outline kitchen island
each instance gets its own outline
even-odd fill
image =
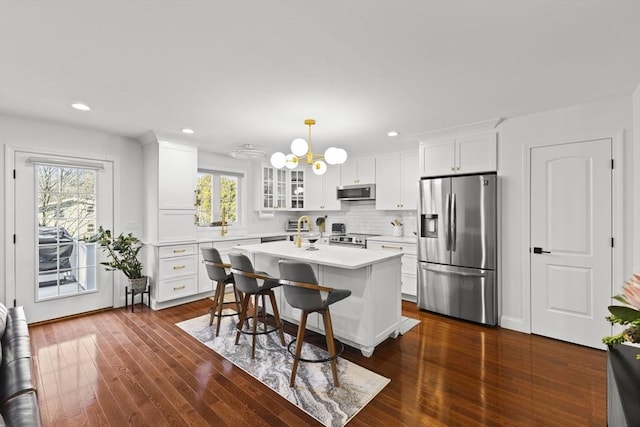
[[[382,251],[326,245],[320,245],[318,251],[307,251],[305,246],[298,248],[290,241],[239,246],[234,249],[245,253],[252,261],[255,269],[264,271],[275,277],[279,277],[278,260],[285,259],[306,262],[312,265],[319,283],[332,288],[347,289],[352,292],[351,296],[331,306],[331,314],[335,338],[360,350],[364,356],[369,357],[373,354],[375,347],[390,336],[394,338],[398,336],[401,319],[401,254]],[[286,320],[298,324],[300,317],[300,311],[289,306],[280,287],[275,290],[281,317]],[[324,333],[322,321],[318,313],[313,313],[307,319],[307,328],[319,333]]]

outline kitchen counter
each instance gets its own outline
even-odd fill
[[[403,255],[400,253],[393,253],[340,246],[326,245],[318,245],[319,250],[315,251],[310,251],[306,250],[309,244],[305,243],[302,248],[297,248],[291,241],[280,241],[261,244],[239,246],[237,249],[252,253],[260,253],[282,258],[290,259],[328,266],[346,269],[358,269],[395,258],[399,258]]]
[[[296,260],[310,263],[320,284],[334,288],[351,290],[351,296],[331,306],[331,312],[334,334],[337,339],[360,350],[364,356],[371,357],[376,346],[390,337],[398,337],[401,318],[401,253],[340,246],[320,245],[318,251],[306,251],[307,243],[301,248],[296,248],[292,242],[284,241],[261,244],[241,245],[233,248],[246,254],[251,260],[255,269],[263,271],[274,277],[280,277],[278,262],[282,259]],[[286,320],[298,324],[300,311],[288,305],[280,286],[274,289],[281,317]],[[317,313],[312,313],[307,321],[307,328],[319,333],[324,334],[322,323]],[[271,310],[268,304],[267,311]]]
[[[190,243],[192,244],[230,241],[250,239],[258,239],[266,237],[284,236],[288,236],[293,233],[287,232],[276,232],[256,233],[252,233],[237,235],[232,235],[220,236],[218,231],[218,235],[214,235],[206,237],[199,237],[193,240],[157,243],[158,242],[142,242],[146,245],[155,246],[166,246],[186,244]]]
[[[380,241],[385,242],[406,243],[410,243],[417,244],[417,236],[400,236],[382,235],[378,235],[380,236],[375,236],[367,238],[367,241]]]

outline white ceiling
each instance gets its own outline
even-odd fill
[[[640,1],[374,1],[4,1],[0,2],[0,114],[68,124],[136,138],[150,130],[177,135],[211,151],[228,152],[246,142],[268,151],[285,150],[292,138],[306,135],[305,118],[317,119],[313,132],[314,151],[319,152],[331,145],[343,146],[352,154],[416,142],[415,134],[500,117],[504,118],[631,94],[640,81]],[[84,102],[93,108],[89,113],[70,109],[71,102]],[[385,135],[392,128],[402,134],[393,140]],[[186,126],[197,132],[189,137],[179,133]]]

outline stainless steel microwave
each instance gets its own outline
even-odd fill
[[[363,200],[375,200],[376,195],[375,184],[354,184],[356,185],[337,186],[337,199],[340,200],[352,201]]]

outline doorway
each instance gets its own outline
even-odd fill
[[[530,226],[531,328],[532,333],[595,348],[602,348],[601,338],[611,332],[610,326],[605,320],[608,302],[612,294],[613,260],[613,175],[612,171],[613,143],[611,139],[599,139],[556,145],[535,147],[530,150]]]
[[[113,222],[113,163],[108,161],[90,161],[82,159],[29,152],[15,151],[14,156],[15,175],[13,192],[14,202],[14,287],[15,303],[24,307],[29,322],[38,322],[113,306],[113,277],[100,264],[100,248],[87,241],[100,225],[111,229]]]

